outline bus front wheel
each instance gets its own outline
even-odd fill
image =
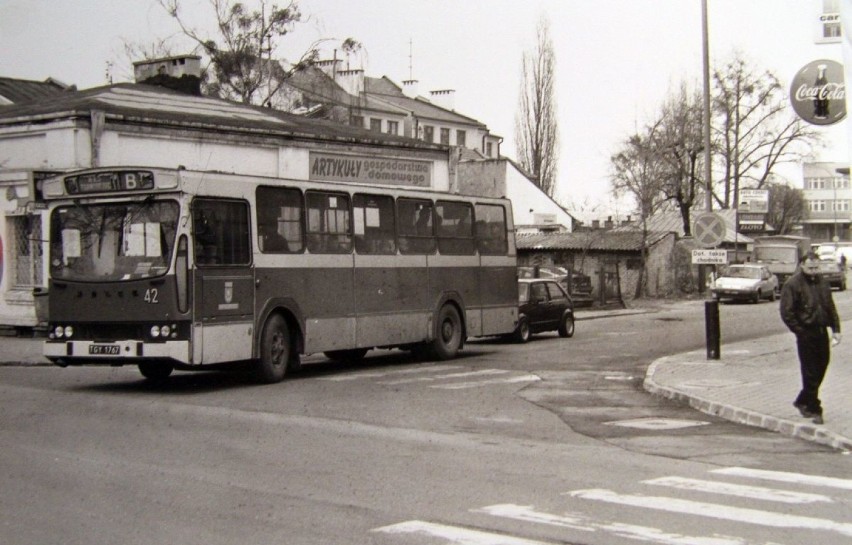
[[[288,367],[292,368],[292,344],[290,330],[284,317],[279,314],[274,314],[267,319],[263,329],[260,344],[260,357],[256,363],[255,373],[258,380],[264,383],[271,383],[280,382],[286,374]]]
[[[463,332],[461,320],[458,310],[452,305],[443,305],[438,315],[437,329],[435,338],[432,342],[431,351],[435,358],[439,360],[446,360],[455,358],[462,344],[462,332]]]
[[[153,381],[160,381],[164,380],[170,376],[174,368],[172,365],[163,363],[148,362],[139,363],[138,367],[141,374],[147,379]]]

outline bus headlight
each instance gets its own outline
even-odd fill
[[[160,333],[160,327],[155,325],[153,326],[152,326],[150,331],[150,335],[155,338],[159,337]]]
[[[63,326],[56,326],[54,333],[55,338],[62,338],[64,335],[64,330]]]
[[[74,335],[74,330],[72,326],[65,326],[64,330],[64,334],[66,338],[70,338]]]
[[[165,325],[160,328],[160,335],[165,338],[168,337],[171,331],[169,325]]]

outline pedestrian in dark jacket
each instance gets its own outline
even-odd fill
[[[840,323],[829,285],[819,274],[819,257],[812,250],[803,258],[799,271],[784,284],[781,295],[780,312],[782,320],[795,335],[802,379],[802,389],[793,404],[804,417],[813,419],[814,423],[823,424],[823,412],[818,392],[826,373],[830,358],[830,341],[826,328],[832,329],[832,339],[835,344],[841,341]]]

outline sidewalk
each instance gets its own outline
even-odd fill
[[[846,336],[842,343],[832,349],[831,363],[820,391],[824,412],[825,425],[814,425],[810,419],[803,418],[792,404],[801,387],[800,371],[795,346],[795,338],[790,332],[743,342],[722,345],[720,360],[707,360],[706,349],[665,357],[657,360],[647,370],[644,386],[651,393],[687,402],[700,411],[729,420],[786,434],[844,450],[852,450],[852,346],[852,338]],[[842,331],[852,332],[852,321],[842,323]]]

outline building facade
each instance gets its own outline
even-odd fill
[[[823,162],[803,163],[803,191],[805,202],[805,213],[802,221],[803,235],[811,238],[813,242],[842,241],[852,241],[852,186],[850,186],[849,165],[845,163]]]

